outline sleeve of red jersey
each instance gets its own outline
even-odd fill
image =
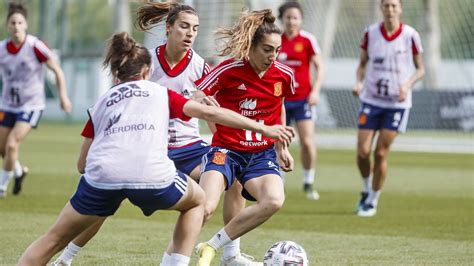
[[[172,90],[168,89],[169,106],[170,112],[170,117],[171,119],[176,118],[178,118],[184,121],[188,121],[192,118],[184,114],[183,109],[184,106],[188,100],[186,98]]]
[[[313,35],[309,35],[308,37],[309,43],[309,57],[311,57],[314,55],[321,54],[321,49],[317,40]]]
[[[34,45],[33,50],[34,48],[34,52],[38,60],[42,63],[47,61],[51,58],[52,54],[52,51],[48,48],[46,44],[40,40],[37,40]]]
[[[282,72],[284,77],[285,77],[284,82],[282,85],[282,91],[283,89],[282,97],[286,97],[294,95],[295,91],[295,83],[294,70],[289,67],[285,65],[278,62],[275,62],[275,64],[280,71]]]
[[[415,31],[412,37],[412,51],[413,55],[415,55],[423,53],[423,49],[420,36],[418,32]]]
[[[227,68],[226,67],[227,65],[225,60],[224,62],[223,62],[213,69],[206,75],[194,82],[197,87],[197,89],[203,91],[206,95],[210,96],[214,95],[217,91],[221,89],[221,86],[219,82],[219,76],[223,74]]]
[[[368,47],[368,29],[366,29],[360,43],[360,48],[366,51],[367,51]]]
[[[212,67],[206,62],[204,63],[203,72],[201,78],[204,77],[211,71]]]
[[[86,123],[86,124],[81,133],[82,136],[86,138],[90,138],[93,139],[94,137],[94,128],[91,120],[90,117]]]

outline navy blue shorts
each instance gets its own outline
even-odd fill
[[[129,189],[111,190],[99,189],[92,186],[86,181],[84,177],[81,177],[76,193],[71,197],[70,202],[74,209],[81,214],[85,215],[106,216],[110,216],[115,213],[124,199],[128,198],[130,202],[139,207],[145,216],[149,216],[158,210],[168,209],[177,203],[185,193],[187,186],[187,177],[182,173],[177,170],[174,181],[169,187],[161,189]]]
[[[8,127],[9,128],[13,128],[16,122],[25,122],[31,124],[32,128],[36,128],[38,126],[43,110],[34,110],[36,111],[24,112],[16,112],[0,111],[0,126]]]
[[[409,109],[401,109],[383,108],[372,105],[363,102],[359,111],[358,128],[361,129],[369,129],[373,130],[386,129],[401,132],[405,132],[407,127],[409,114]]]
[[[209,152],[210,148],[209,144],[203,141],[199,141],[189,146],[168,149],[168,156],[174,163],[176,168],[180,171],[188,175],[198,166],[202,163],[203,156]]]
[[[233,151],[218,147],[212,147],[208,154],[204,158],[201,173],[212,170],[216,170],[224,175],[226,183],[226,190],[231,187],[236,178],[243,186],[248,180],[268,174],[273,174],[281,176],[277,159],[276,153],[273,147],[258,153],[249,153]],[[244,188],[241,195],[248,200],[255,201],[255,198],[248,193]]]
[[[301,100],[297,101],[285,101],[284,104],[286,112],[286,119],[287,125],[290,125],[292,121],[299,122],[297,121],[304,120],[313,120],[313,122],[316,118],[316,106],[310,106],[309,103],[308,104],[306,100]]]

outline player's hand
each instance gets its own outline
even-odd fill
[[[293,128],[288,126],[278,125],[274,125],[272,126],[265,126],[265,127],[262,133],[264,136],[278,140],[284,144],[284,146],[289,146],[296,134]]]
[[[278,150],[278,159],[280,166],[281,169],[285,172],[289,172],[293,170],[294,166],[294,160],[287,147],[283,147],[283,148]]]
[[[220,107],[220,105],[217,101],[213,96],[207,96],[205,97],[204,97],[200,99],[199,99],[201,104],[207,105],[210,106]]]
[[[64,112],[68,114],[72,112],[72,104],[68,98],[63,98],[61,99],[60,100],[60,104],[61,108]]]
[[[353,88],[352,91],[353,96],[354,96],[358,97],[360,94],[362,90],[363,85],[362,82],[357,82]]]
[[[312,106],[313,106],[319,103],[320,97],[319,91],[312,91],[309,95],[307,99],[309,105]]]
[[[408,85],[404,84],[400,87],[398,101],[401,102],[405,101],[406,98],[408,94],[408,92],[410,88]]]

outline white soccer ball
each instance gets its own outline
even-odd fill
[[[282,266],[286,265],[303,266],[308,266],[308,261],[307,256],[305,250],[298,244],[294,242],[290,241],[280,241],[271,246],[266,253],[263,262],[265,266]]]

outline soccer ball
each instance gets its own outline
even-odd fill
[[[298,244],[294,242],[290,241],[280,241],[271,246],[266,253],[263,262],[265,266],[283,266],[287,265],[302,266],[308,266],[308,261],[307,256],[305,250]]]

